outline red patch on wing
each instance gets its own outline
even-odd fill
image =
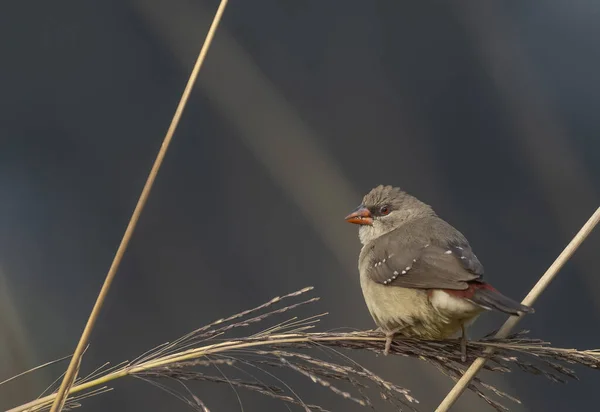
[[[440,289],[453,296],[466,299],[470,299],[478,289],[485,289],[495,291],[495,289],[490,285],[486,283],[480,282],[473,282],[468,284],[468,289],[462,290]],[[427,295],[431,296],[433,290],[429,290]]]

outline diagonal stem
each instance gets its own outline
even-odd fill
[[[50,412],[59,412],[63,406],[70,388],[75,380],[82,356],[111,285],[124,255],[140,216],[146,203],[155,180],[188,100],[217,28],[227,4],[227,0],[221,0],[220,4],[204,42],[170,125],[143,189],[106,277],[79,341],[51,408]]]
[[[524,305],[531,306],[556,276],[560,270],[589,235],[600,220],[600,206],[584,225],[567,246],[536,284],[522,302]],[[480,357],[475,360],[434,412],[446,412],[451,408],[468,386],[471,381],[484,365],[486,361],[486,357]],[[512,316],[502,326],[495,336],[497,338],[505,338],[521,319],[519,316]],[[493,348],[489,348],[484,352],[489,355],[493,352]]]

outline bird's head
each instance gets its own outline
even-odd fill
[[[347,222],[360,225],[359,236],[362,244],[364,245],[414,219],[435,214],[429,205],[427,205],[410,195],[396,187],[379,185],[364,196],[362,203],[350,214],[345,218]]]

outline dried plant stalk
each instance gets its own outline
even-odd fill
[[[555,277],[563,266],[569,259],[593,230],[600,220],[600,206],[584,225],[536,284],[522,302],[524,305],[531,306],[537,299]],[[435,412],[447,412],[458,399],[468,386],[470,382],[485,364],[487,356],[494,351],[492,347],[480,357],[474,361],[470,367],[455,385],[438,407]],[[513,316],[507,320],[498,332],[496,336],[500,338],[506,337],[521,319],[517,316]]]
[[[340,353],[339,349],[354,351],[359,350],[381,354],[386,337],[375,331],[340,333],[306,333],[323,314],[304,319],[292,318],[246,337],[216,340],[226,333],[254,325],[303,305],[315,302],[316,297],[276,308],[271,307],[286,300],[295,298],[313,289],[306,288],[272,300],[255,308],[212,323],[183,336],[172,343],[161,345],[145,353],[131,362],[125,362],[107,370],[105,365],[75,383],[69,390],[69,396],[65,401],[65,407],[71,408],[79,404],[82,399],[108,391],[106,384],[116,379],[128,376],[139,378],[174,395],[198,411],[209,411],[207,405],[189,390],[185,382],[196,381],[228,384],[232,387],[257,392],[283,402],[300,405],[307,411],[325,411],[321,406],[306,403],[286,385],[267,384],[243,368],[264,372],[273,377],[267,369],[288,370],[310,379],[317,384],[350,401],[368,407],[374,406],[366,390],[377,391],[382,399],[392,404],[398,410],[414,410],[418,401],[410,394],[410,390],[387,381]],[[485,367],[491,371],[506,372],[516,368],[560,382],[576,377],[574,371],[564,364],[577,364],[596,369],[600,368],[600,351],[582,351],[549,347],[547,342],[528,338],[522,332],[503,339],[488,338],[469,342],[468,361],[486,355],[491,363]],[[391,354],[413,357],[434,365],[443,373],[456,379],[463,374],[466,364],[462,362],[460,344],[457,340],[437,341],[424,341],[399,337],[392,345]],[[490,405],[498,410],[507,409],[489,395],[519,401],[476,378],[469,387]],[[58,397],[53,393],[12,409],[7,412],[39,411],[47,410]],[[324,360],[305,352],[311,348],[328,349],[336,360]],[[247,374],[251,379],[225,376],[221,368]],[[187,392],[176,391],[163,382],[178,382]],[[218,370],[221,376],[207,372],[214,369]],[[495,349],[493,355],[485,353],[491,348]]]
[[[220,4],[188,81],[164,139],[129,222],[97,298],[75,350],[60,386],[58,393],[51,407],[51,412],[60,412],[65,405],[66,394],[70,393],[69,389],[76,379],[84,351],[106,297],[134,231],[148,198],[153,185],[188,100],[217,28],[227,4],[227,0],[221,0]]]

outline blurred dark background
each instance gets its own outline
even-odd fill
[[[83,362],[84,373],[108,361],[117,363],[216,319],[259,304],[273,297],[312,284],[322,299],[315,307],[298,310],[297,316],[331,312],[318,328],[372,328],[372,323],[362,299],[356,266],[359,248],[356,229],[342,219],[371,187],[382,183],[398,185],[427,202],[468,237],[496,287],[520,300],[599,204],[600,152],[600,84],[596,78],[600,68],[600,4],[592,1],[499,2],[475,0],[451,3],[438,1],[246,2],[232,0],[104,309]],[[3,2],[0,23],[0,380],[71,352],[83,328],[212,19],[218,2],[201,0],[134,0],[126,1]],[[537,313],[520,324],[534,335],[561,347],[600,348],[598,255],[599,231],[590,237],[536,304]],[[562,385],[519,373],[486,378],[523,401],[523,406],[509,405],[515,411],[593,410],[598,403],[599,374],[578,369],[581,381]],[[367,367],[412,390],[423,411],[432,410],[453,384],[433,368],[415,361],[366,355],[356,357]],[[115,391],[84,401],[87,411],[188,410],[182,402],[142,382],[128,379],[114,382]],[[66,368],[64,363],[0,387],[1,410],[33,399]],[[301,378],[293,385],[305,400],[339,411],[359,410],[356,406]],[[212,411],[240,410],[236,396],[227,385],[191,385]],[[244,410],[286,410],[280,403],[241,391]],[[485,314],[471,332],[476,337],[499,327],[504,317]],[[480,411],[489,407],[476,397],[466,393],[455,410]]]

